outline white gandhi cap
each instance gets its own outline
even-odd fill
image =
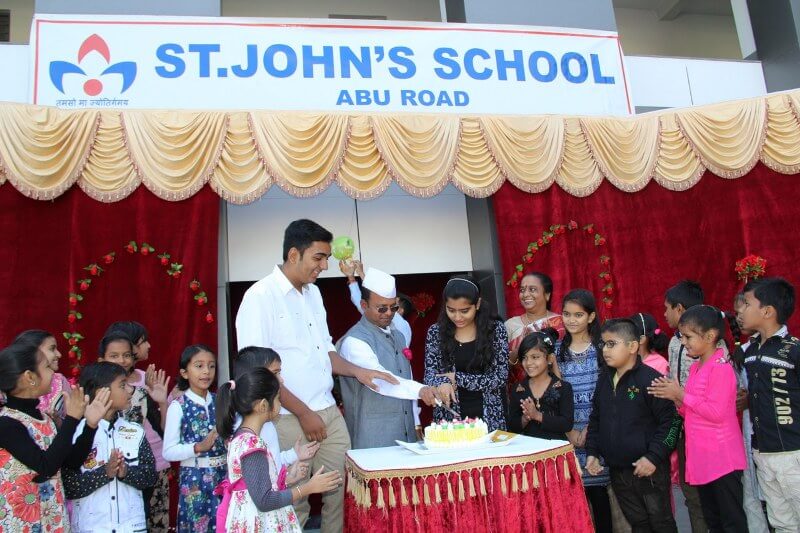
[[[385,298],[395,298],[396,296],[395,278],[392,276],[384,272],[374,268],[369,268],[367,271],[362,283],[363,287]]]

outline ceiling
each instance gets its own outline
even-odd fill
[[[725,16],[732,16],[732,9],[730,0],[612,0],[614,7],[623,8],[643,9],[653,11],[663,20],[670,20],[676,18],[682,14],[695,14]]]

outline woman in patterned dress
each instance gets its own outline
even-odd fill
[[[493,318],[487,303],[482,301],[477,284],[468,276],[450,278],[443,291],[443,304],[438,321],[429,328],[426,339],[425,352],[425,385],[438,387],[441,395],[449,400],[453,409],[463,418],[482,418],[491,430],[506,428],[505,408],[508,373],[508,343],[506,330],[502,322]],[[437,406],[434,410],[434,420],[452,419],[454,415]]]
[[[585,444],[588,422],[592,407],[592,401],[601,366],[601,354],[597,349],[600,328],[594,296],[586,289],[574,289],[565,296],[562,303],[562,315],[566,332],[556,351],[563,379],[571,384],[573,389],[575,412],[573,429],[567,433],[567,438],[574,445],[576,455],[584,472],[583,481],[587,498],[591,504],[596,532],[604,533],[612,532],[612,515],[607,489],[610,480],[608,468],[604,468],[601,474],[594,476],[588,474],[585,468],[586,458]]]
[[[196,533],[215,531],[216,515],[219,498],[212,493],[226,475],[225,447],[215,428],[215,395],[208,390],[214,382],[217,360],[209,347],[200,344],[187,347],[181,355],[178,386],[186,392],[171,403],[168,409],[164,437],[163,456],[167,461],[180,461],[179,488],[179,506],[177,528],[179,532]]]
[[[40,412],[48,416],[59,426],[65,415],[64,408],[65,395],[70,389],[70,384],[66,377],[58,371],[59,361],[61,357],[55,337],[47,331],[39,330],[27,330],[20,334],[14,339],[13,344],[27,344],[38,348],[48,360],[48,366],[54,371],[50,389],[47,394],[41,396],[38,407]]]
[[[520,280],[519,291],[519,298],[525,312],[521,315],[510,318],[505,323],[509,341],[509,361],[510,365],[509,378],[509,384],[515,384],[525,378],[525,372],[521,365],[517,354],[519,345],[525,336],[533,332],[541,331],[547,328],[553,328],[559,333],[559,337],[563,337],[565,331],[561,315],[555,313],[550,310],[553,287],[553,282],[549,276],[540,272],[532,272],[527,274]],[[552,371],[556,376],[560,376],[558,365],[554,365]]]
[[[37,409],[41,396],[49,392],[54,373],[47,358],[36,344],[18,342],[0,351],[0,389],[7,396],[0,413],[0,531],[45,531],[53,533],[68,532],[69,526],[60,471],[61,466],[80,466],[89,455],[98,423],[110,406],[108,391],[101,394],[87,407],[82,389],[70,389],[65,396],[64,409],[65,416],[59,430],[50,417],[44,415]],[[73,443],[74,434],[80,419],[86,416],[85,428]]]
[[[269,532],[300,533],[302,529],[291,503],[312,494],[333,490],[341,484],[341,474],[337,471],[322,473],[322,468],[306,483],[287,489],[287,485],[305,478],[307,463],[296,462],[287,470],[285,466],[278,471],[273,457],[260,435],[262,427],[279,416],[281,404],[279,399],[280,381],[272,372],[264,368],[256,368],[222,385],[217,396],[217,429],[220,436],[228,441],[228,476],[215,492],[223,496],[217,515],[217,528],[232,533],[254,533]],[[241,426],[234,432],[234,424],[238,416],[242,417]]]

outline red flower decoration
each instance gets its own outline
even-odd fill
[[[410,361],[413,359],[413,355],[412,351],[409,348],[405,347],[407,348],[403,348],[402,352],[405,358]]]
[[[568,222],[568,228],[571,230],[577,229],[578,228],[578,224],[576,221],[572,220]]]
[[[195,292],[199,291],[199,290],[201,286],[198,280],[195,279],[190,282],[189,286],[192,291]]]
[[[751,254],[737,261],[734,269],[737,275],[738,279],[746,282],[751,279],[758,279],[765,275],[767,262],[763,257]]]
[[[214,322],[214,318],[211,312],[210,311],[206,314],[205,319],[205,321],[209,324],[213,323]]]
[[[106,254],[103,258],[103,260],[105,264],[111,264],[114,260],[115,256],[115,252],[110,252],[112,253]]]
[[[544,245],[544,241],[541,238],[537,240],[537,245],[540,247]]]
[[[427,312],[432,308],[435,303],[435,299],[429,293],[425,292],[421,292],[414,295],[410,298],[413,305],[417,313],[420,317],[424,317]]]

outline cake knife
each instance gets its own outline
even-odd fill
[[[435,402],[438,407],[440,407],[456,417],[457,421],[461,419],[461,415],[457,412],[451,408],[444,405],[442,401],[440,399],[436,398]]]

